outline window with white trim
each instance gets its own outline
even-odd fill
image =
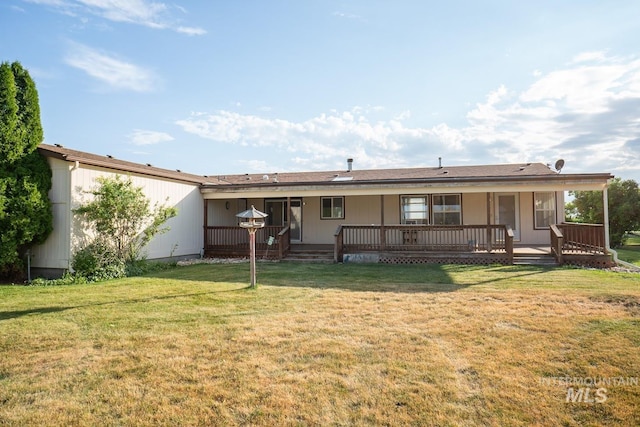
[[[438,194],[432,196],[433,224],[440,225],[459,225],[462,223],[461,212],[461,194]]]
[[[548,228],[552,224],[556,224],[556,207],[555,192],[534,192],[534,206],[535,228],[538,229]]]
[[[321,219],[344,219],[344,197],[321,197]]]
[[[425,196],[401,196],[401,224],[429,224],[429,211],[428,196],[424,195]]]

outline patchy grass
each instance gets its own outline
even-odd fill
[[[56,287],[0,287],[0,425],[460,425],[475,426],[530,425],[640,425],[640,386],[628,383],[607,386],[604,403],[566,402],[569,385],[550,381],[555,378],[640,378],[640,275],[593,270],[522,267],[334,265],[291,263],[259,263],[257,290],[247,289],[248,264],[196,265],[157,272],[152,276],[123,279],[97,284]]]

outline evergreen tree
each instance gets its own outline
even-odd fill
[[[51,170],[46,160],[36,149],[43,139],[38,96],[36,87],[28,72],[17,62],[10,64],[6,62],[0,64],[0,277],[8,277],[15,278],[23,273],[23,262],[26,251],[33,245],[43,243],[52,231],[52,210],[48,195],[51,185]]]

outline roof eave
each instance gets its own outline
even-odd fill
[[[409,179],[358,180],[350,181],[325,181],[262,183],[222,184],[203,184],[201,189],[230,190],[238,191],[237,190],[261,188],[266,188],[273,189],[287,187],[285,188],[327,187],[327,188],[380,185],[401,185],[432,184],[434,185],[448,183],[485,183],[489,184],[499,182],[541,182],[545,181],[564,182],[588,181],[605,184],[615,176],[607,173],[601,174],[567,174],[516,176],[468,177],[429,178]]]

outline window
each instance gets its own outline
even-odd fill
[[[401,196],[401,224],[429,224],[429,213],[428,196]]]
[[[344,219],[344,197],[321,197],[321,219]]]
[[[556,213],[555,192],[538,192],[534,194],[535,224],[535,228],[547,228],[556,222]]]
[[[440,225],[459,225],[462,223],[461,218],[461,196],[458,194],[445,194],[443,195],[433,195],[432,198],[433,220],[433,224]]]

